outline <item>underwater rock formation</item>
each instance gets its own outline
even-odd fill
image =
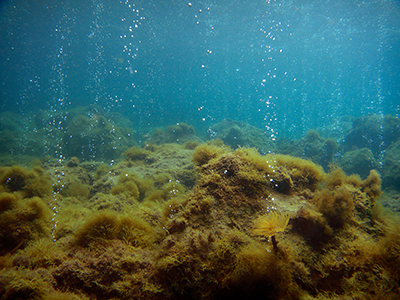
[[[359,148],[361,149],[352,150],[345,152],[342,157],[338,158],[338,162],[347,175],[354,174],[359,174],[362,178],[366,178],[372,169],[379,169],[380,167],[379,163],[375,158],[371,150],[367,148]]]
[[[131,132],[126,128],[119,127],[113,120],[102,115],[100,113],[87,115],[83,114],[79,114],[73,117],[66,128],[64,139],[65,143],[63,154],[66,157],[77,157],[84,160],[111,160],[118,157],[131,146],[136,144],[131,135]]]
[[[310,159],[315,163],[321,165],[327,171],[329,164],[333,162],[334,157],[338,150],[338,142],[331,138],[324,138],[320,135],[318,131],[314,130],[310,130],[306,132],[305,137],[299,140],[293,140],[287,141],[284,139],[278,139],[278,143],[277,152],[279,153],[286,154],[306,159],[306,158]]]
[[[33,158],[34,160],[43,155],[44,147],[51,144],[51,138],[45,135],[44,126],[38,127],[34,121],[36,119],[31,115],[22,116],[18,114],[5,111],[7,112],[0,112],[0,164],[5,165],[9,165],[16,162],[21,163],[22,159],[29,161]],[[29,156],[31,159],[25,159]]]
[[[194,127],[183,122],[181,122],[174,125],[169,126],[165,129],[159,128],[154,129],[151,135],[146,139],[145,143],[155,144],[158,145],[168,143],[172,143],[183,144],[189,142],[201,143],[202,141],[196,134]]]
[[[377,115],[372,115],[358,118],[353,121],[353,128],[346,136],[344,144],[345,151],[354,150],[360,148],[367,148],[372,151],[376,159],[380,158],[381,153],[400,138],[400,120],[397,118],[390,115],[383,116]]]
[[[192,149],[176,144],[152,145],[128,150],[119,162],[105,169],[102,164],[75,161],[56,168],[64,174],[65,190],[62,183],[53,187],[59,204],[55,218],[57,226],[49,220],[47,203],[51,203],[47,188],[40,192],[23,191],[30,186],[26,183],[11,185],[4,179],[0,191],[0,220],[7,220],[7,224],[25,224],[37,230],[15,239],[12,245],[0,242],[0,299],[188,299],[335,299],[342,298],[367,299],[395,299],[399,297],[400,267],[400,227],[393,217],[383,211],[378,202],[381,181],[377,172],[372,170],[365,180],[356,175],[347,176],[338,166],[326,174],[322,167],[310,161],[287,155],[260,155],[255,148],[239,148],[232,151],[229,147],[208,143]],[[259,220],[268,215],[284,216],[282,221],[269,223],[267,227],[254,233],[254,228],[262,228]],[[44,172],[37,171],[33,182],[41,177],[55,176],[54,164],[43,164]],[[73,182],[87,185],[90,191],[87,195],[74,194],[75,188],[67,189]],[[274,237],[272,245],[269,238],[272,232]]]
[[[393,189],[400,190],[400,139],[390,146],[387,150],[385,154],[384,163],[383,165],[382,176],[384,184],[383,187],[385,188],[389,188]]]
[[[7,164],[14,160],[20,162],[34,160],[48,155],[68,158],[76,157],[82,160],[110,160],[118,158],[125,150],[135,145],[134,132],[129,121],[118,113],[107,113],[101,108],[92,105],[85,107],[80,107],[66,111],[50,111],[40,110],[22,117],[8,112],[0,113],[0,163]]]
[[[262,153],[268,153],[275,150],[275,146],[266,134],[261,130],[244,122],[227,119],[213,126],[209,129],[213,132],[213,138],[218,138],[222,140],[225,144],[235,149],[239,147],[254,147],[258,149]]]
[[[46,203],[52,188],[50,181],[42,169],[37,167],[31,170],[18,166],[0,167],[0,255],[7,255],[25,247],[32,241],[44,236],[50,237],[50,229],[47,225],[50,218],[50,210]]]

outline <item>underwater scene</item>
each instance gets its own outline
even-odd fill
[[[334,299],[339,300],[400,299],[400,2],[393,0],[350,1],[272,0],[78,0],[5,0],[0,2],[0,299],[66,299],[71,300],[102,299],[240,299],[291,300]]]

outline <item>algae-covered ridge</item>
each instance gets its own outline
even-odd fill
[[[400,228],[394,215],[385,211],[379,203],[381,181],[378,172],[372,169],[365,180],[356,175],[347,176],[338,166],[331,166],[329,173],[312,161],[281,154],[260,155],[255,148],[238,148],[233,150],[220,141],[204,143],[196,140],[180,144],[173,143],[147,144],[143,147],[134,146],[125,151],[118,162],[112,165],[72,157],[61,165],[49,159],[32,168],[9,166],[0,168],[0,299],[201,299],[397,299],[400,293]]]

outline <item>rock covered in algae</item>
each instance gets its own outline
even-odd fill
[[[177,145],[168,145],[146,149],[146,155],[155,158],[149,161],[145,158],[130,159],[128,155],[118,164],[110,167],[108,172],[93,177],[93,187],[99,182],[103,182],[101,191],[92,193],[86,198],[59,194],[63,201],[58,214],[58,228],[70,226],[53,242],[50,236],[34,237],[31,244],[23,249],[12,250],[1,260],[0,293],[2,299],[55,299],[63,297],[67,299],[217,299],[241,298],[246,299],[310,299],[367,298],[373,295],[377,299],[395,299],[399,296],[400,264],[398,260],[400,231],[398,224],[382,212],[377,201],[380,194],[380,177],[374,170],[364,181],[357,175],[347,176],[340,168],[334,168],[328,173],[310,161],[285,155],[259,155],[255,148],[239,148],[233,151],[228,148],[205,143],[193,150]],[[285,230],[271,228],[277,248],[272,247],[267,236],[255,236],[253,229],[259,218],[270,213],[288,216],[289,220]],[[181,166],[187,168],[189,157],[193,157],[192,171],[197,173],[195,184],[178,184],[177,177],[181,173],[168,163],[176,159],[183,161]],[[5,200],[1,207],[5,212],[13,208],[12,200]],[[99,206],[93,201],[109,199],[110,205]],[[69,167],[65,167],[66,176],[73,173]],[[97,172],[82,167],[81,172]],[[165,174],[161,167],[168,167]],[[125,194],[122,187],[130,191]],[[136,188],[129,189],[128,183]],[[18,192],[6,191],[12,195]]]
[[[326,138],[322,137],[318,131],[312,129],[306,132],[305,136],[299,140],[293,140],[287,141],[284,139],[278,139],[278,143],[277,152],[283,154],[299,157],[305,159],[311,159],[315,163],[321,165],[326,171],[329,165],[333,162],[334,158],[337,153],[339,147],[337,141],[331,138]]]
[[[212,136],[220,139],[227,145],[235,149],[239,147],[254,147],[258,149],[261,153],[267,153],[272,151],[276,148],[273,142],[269,139],[263,131],[259,129],[244,122],[236,121],[227,119],[211,127],[208,131],[212,133]]]
[[[397,190],[400,190],[400,140],[390,146],[386,152],[383,165],[382,175],[385,188],[389,188]]]
[[[25,168],[20,166],[0,167],[0,255],[5,255],[16,251],[25,247],[32,241],[44,236],[50,237],[50,229],[47,225],[50,218],[50,210],[46,202],[52,189],[51,184],[43,169],[37,167],[31,170]]]
[[[0,162],[6,164],[18,157],[18,162],[27,161],[62,150],[64,157],[70,158],[75,156],[82,160],[109,160],[117,158],[130,147],[136,144],[134,140],[134,129],[128,120],[120,114],[107,112],[101,108],[94,105],[79,107],[69,110],[41,110],[29,113],[23,116],[9,112],[0,113],[0,151],[1,155]]]
[[[202,141],[196,134],[194,127],[183,122],[181,122],[174,125],[169,126],[165,129],[159,128],[154,129],[151,135],[149,135],[145,142],[148,143],[153,143],[158,145],[168,143],[172,143],[183,144],[190,141],[198,143],[201,143]]]
[[[93,160],[97,159],[110,160],[120,156],[128,147],[134,145],[135,143],[132,136],[132,132],[127,128],[118,126],[118,125],[111,117],[107,117],[98,112],[99,113],[85,114],[79,114],[72,118],[66,127],[64,140],[65,144],[63,151],[64,156],[69,157],[75,156],[81,159],[88,160]]]
[[[368,115],[370,116],[361,117],[354,120],[352,130],[347,135],[344,142],[345,151],[354,150],[360,148],[367,148],[371,150],[376,158],[380,157],[381,153],[400,138],[400,120],[394,116],[388,115],[384,116],[380,115]]]
[[[337,161],[342,168],[348,175],[353,174],[359,174],[362,178],[366,178],[371,170],[380,168],[379,162],[375,158],[371,150],[367,148],[362,148],[358,149],[345,152],[341,158]]]

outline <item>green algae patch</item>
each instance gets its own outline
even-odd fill
[[[217,157],[223,154],[226,150],[224,148],[210,144],[202,144],[196,148],[193,154],[192,160],[197,166],[201,166],[206,164],[207,163],[212,159]]]
[[[44,196],[48,194],[52,191],[52,186],[50,181],[48,177],[40,167],[36,167],[31,170],[27,169],[23,167],[14,165],[10,167],[0,167],[0,189],[7,192],[20,192],[23,197],[31,197],[36,196],[40,197]]]
[[[1,193],[0,196],[0,213],[10,210],[16,207],[17,206],[18,198],[15,194],[7,193]]]
[[[32,242],[24,249],[16,254],[14,258],[13,265],[22,268],[33,270],[40,268],[47,269],[55,267],[60,265],[66,258],[66,254],[64,250],[60,244],[56,243],[49,237],[42,237]]]
[[[146,149],[135,146],[133,147],[132,147],[123,153],[127,160],[134,161],[144,161],[150,157],[151,153],[152,152]]]
[[[80,182],[75,181],[73,182],[72,182],[66,187],[65,192],[64,194],[69,196],[83,199],[87,199],[89,195],[90,191],[90,186],[86,184],[84,184]]]
[[[278,166],[279,170],[278,174],[278,178],[280,177],[283,179],[277,181],[282,181],[283,184],[279,186],[279,182],[277,187],[281,192],[285,193],[289,193],[293,191],[300,191],[307,190],[315,191],[317,188],[319,183],[321,183],[325,176],[325,173],[322,167],[314,163],[310,160],[305,160],[300,158],[294,157],[287,155],[283,155],[279,154],[273,155],[269,154],[271,155],[267,155],[270,159],[275,161]]]
[[[115,213],[106,211],[98,213],[85,222],[78,230],[75,236],[75,242],[77,245],[86,247],[92,245],[92,244],[105,243],[112,240],[121,240],[131,245],[144,247],[150,245],[154,239],[154,229],[146,222],[139,218],[134,218],[126,216],[119,216]]]
[[[111,187],[110,193],[114,195],[122,194],[126,194],[126,195],[135,199],[139,201],[143,201],[154,189],[154,185],[153,181],[149,178],[140,178],[135,174],[126,173],[122,173],[118,178],[118,180],[116,184]]]
[[[0,195],[0,207],[2,208],[0,212],[0,255],[4,255],[10,252],[13,253],[17,250],[26,246],[29,242],[45,236],[50,236],[50,229],[48,225],[48,222],[50,218],[51,212],[47,205],[41,198],[37,197],[23,199],[18,194],[2,193]]]

